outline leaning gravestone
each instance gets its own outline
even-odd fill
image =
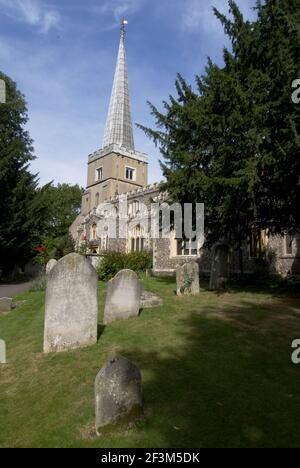
[[[3,297],[5,298],[0,298],[0,313],[3,312],[8,312],[12,310],[12,298],[7,298]]]
[[[48,275],[53,268],[57,263],[57,260],[53,259],[49,260],[49,261],[46,266],[46,274]]]
[[[191,262],[177,268],[176,272],[177,296],[192,295],[196,295],[200,293],[199,274],[199,264],[195,262]]]
[[[6,84],[4,80],[0,79],[0,104],[5,104],[6,102]]]
[[[95,381],[95,401],[96,423],[96,430],[99,435],[99,429],[106,426],[124,418],[128,419],[138,417],[142,412],[142,382],[140,370],[131,362],[126,358],[118,356],[109,361],[101,370],[98,374]]]
[[[104,316],[104,324],[110,323],[116,320],[125,320],[132,317],[137,317],[139,314],[142,289],[142,285],[137,276],[136,273],[130,270],[122,270],[111,280],[108,283]]]
[[[210,287],[209,285],[210,290],[214,290],[225,289],[229,278],[230,270],[230,263],[231,251],[229,246],[225,244],[218,244],[214,246],[212,256],[212,262],[210,280]]]
[[[97,342],[97,325],[98,303],[97,299],[98,279],[96,272],[88,260],[76,253],[72,253],[58,261],[49,274],[47,280],[45,316],[44,341],[44,353],[64,351],[70,349],[91,345]]]
[[[6,364],[6,345],[5,341],[1,340],[0,341],[0,364]]]

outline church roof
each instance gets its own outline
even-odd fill
[[[111,97],[104,135],[103,145],[103,149],[112,145],[117,145],[124,148],[128,151],[135,152],[134,144],[133,131],[130,104],[128,80],[128,73],[124,40],[125,36],[125,25],[127,22],[123,21],[122,25],[119,49]]]

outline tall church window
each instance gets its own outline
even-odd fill
[[[101,167],[99,168],[97,168],[96,171],[96,181],[102,181],[103,179],[103,168]]]
[[[130,238],[129,247],[131,252],[141,252],[145,250],[146,248],[146,244],[144,232],[143,228],[139,225],[132,229]]]
[[[136,216],[137,214],[140,210],[140,202],[138,201],[134,201],[128,205],[128,215],[131,216]]]
[[[136,172],[134,168],[126,167],[125,174],[126,179],[131,181],[135,181],[135,174]]]
[[[96,205],[97,207],[99,204],[99,193],[96,193],[95,199]]]

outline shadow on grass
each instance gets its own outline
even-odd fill
[[[220,296],[224,295],[228,293],[233,294],[238,294],[242,292],[266,295],[272,294],[275,297],[279,297],[293,293],[296,297],[297,295],[294,290],[292,291],[287,288],[284,290],[280,290],[277,286],[277,284],[275,280],[271,278],[255,282],[253,278],[246,278],[245,281],[239,281],[232,279],[230,280],[227,288],[222,290],[216,291],[215,292],[216,295]],[[174,285],[174,291],[176,295],[176,277],[156,277],[155,279],[158,284],[167,285]],[[209,289],[209,280],[206,278],[200,277],[200,287],[202,291],[215,293]],[[299,288],[299,297],[300,295],[300,286]]]
[[[176,347],[166,344],[163,353],[132,348],[123,350],[123,354],[141,367],[144,381],[144,391],[146,410],[153,416],[138,424],[139,429],[157,431],[157,439],[165,442],[165,446],[170,448],[193,447],[298,447],[300,443],[300,432],[298,423],[300,416],[299,369],[291,363],[291,343],[295,336],[295,329],[300,333],[299,321],[300,307],[298,316],[294,305],[278,304],[275,309],[272,305],[264,306],[260,309],[254,304],[245,301],[240,303],[240,308],[225,306],[219,319],[212,313],[213,307],[202,313],[191,313],[179,321],[178,336],[180,345]]]
[[[105,330],[105,325],[102,324],[98,324],[97,329],[97,342],[99,341]]]

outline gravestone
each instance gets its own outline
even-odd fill
[[[178,296],[191,295],[196,295],[200,293],[199,274],[199,267],[198,263],[194,262],[187,263],[182,266],[179,266],[176,271],[176,275],[177,293]]]
[[[95,398],[96,430],[99,434],[99,429],[116,422],[126,417],[126,420],[133,419],[142,414],[142,384],[141,373],[137,366],[124,357],[117,356],[109,361],[100,371],[97,376],[95,382]]]
[[[104,316],[104,324],[108,324],[116,320],[125,320],[132,317],[137,317],[139,314],[142,289],[142,285],[137,276],[136,273],[130,270],[122,270],[111,280],[108,283],[105,307]]]
[[[76,253],[71,253],[57,262],[50,272],[47,279],[45,314],[44,341],[44,351],[45,353],[62,351],[95,344],[97,341],[97,326],[98,304],[97,296],[98,282],[98,278],[95,270],[86,258]]]
[[[52,269],[57,263],[57,260],[53,259],[52,259],[50,260],[49,260],[46,266],[46,274],[48,275]]]
[[[5,104],[6,102],[6,84],[4,80],[0,79],[0,104]]]
[[[6,364],[6,345],[5,341],[1,340],[0,341],[0,364]]]
[[[230,264],[231,250],[229,246],[225,244],[218,244],[214,246],[212,254],[212,260],[210,280],[210,287],[209,285],[210,290],[216,290],[225,289],[229,278],[230,270]]]
[[[1,298],[0,299],[0,313],[3,312],[8,312],[12,310],[12,298],[8,298],[5,297]]]
[[[163,305],[163,303],[162,299],[158,296],[151,292],[145,291],[143,291],[141,295],[141,300],[140,307],[141,309],[145,309],[159,307]]]

